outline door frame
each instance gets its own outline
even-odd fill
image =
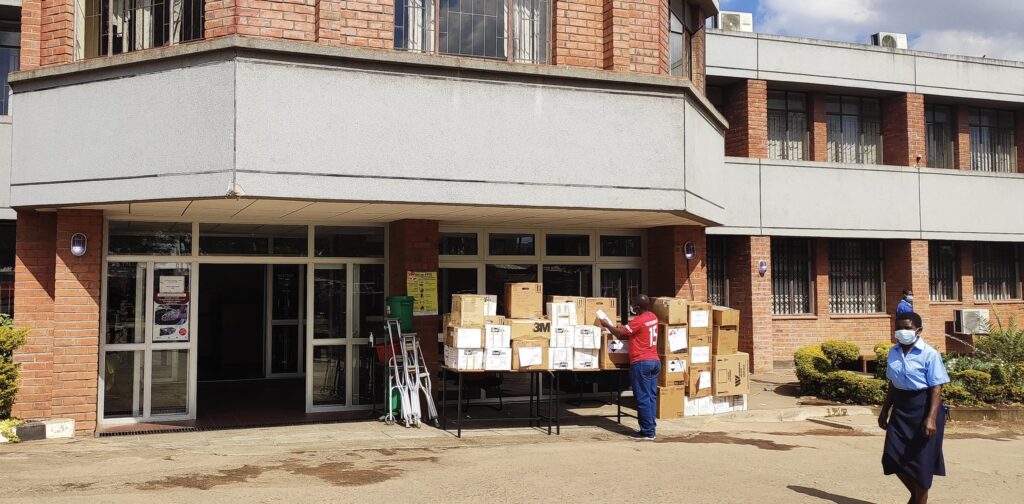
[[[298,278],[300,285],[298,290],[299,300],[298,318],[278,320],[276,324],[273,315],[273,296],[274,268],[278,266],[291,266],[287,264],[271,264],[266,267],[265,311],[264,379],[282,379],[303,377],[305,373],[305,359],[303,352],[306,346],[304,342],[305,334],[304,326],[307,322],[305,305],[307,297],[305,286],[307,280],[305,270],[307,265],[300,265],[300,271]],[[273,373],[272,368],[273,329],[275,325],[292,326],[297,327],[297,340],[295,349],[297,353],[297,371],[293,373]]]

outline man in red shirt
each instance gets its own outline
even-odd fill
[[[650,301],[647,295],[639,294],[632,299],[629,313],[637,315],[625,326],[617,327],[604,319],[600,323],[612,334],[621,339],[628,339],[630,343],[630,372],[632,388],[637,404],[638,417],[640,429],[638,433],[630,437],[635,440],[654,440],[656,424],[655,419],[657,392],[657,379],[661,370],[661,362],[657,353],[658,323],[656,315],[649,311]]]

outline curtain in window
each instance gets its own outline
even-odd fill
[[[842,314],[873,313],[882,312],[881,249],[880,242],[872,240],[831,240],[829,248],[829,271],[830,313]]]
[[[811,312],[810,249],[810,241],[806,239],[794,238],[773,238],[771,242],[772,307],[773,314],[780,315],[804,314]]]
[[[707,252],[708,301],[709,303],[719,306],[725,306],[727,302],[726,257],[726,251],[725,238],[721,236],[707,236],[706,242]]]
[[[548,21],[549,5],[548,0],[513,0],[513,18],[515,34],[513,41],[513,57],[514,61],[541,64],[546,64],[548,60],[547,48],[548,44]]]
[[[929,246],[929,277],[930,301],[950,301],[958,299],[957,286],[959,282],[959,257],[956,244],[947,242],[930,241]]]
[[[429,0],[396,0],[395,9],[395,48],[427,52],[432,51],[433,39],[433,3]]]
[[[1018,268],[1015,244],[1009,243],[992,243],[980,242],[974,244],[974,290],[976,299],[986,301],[1020,299]]]

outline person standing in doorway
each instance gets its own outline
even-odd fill
[[[897,314],[895,337],[897,342],[888,353],[886,372],[889,382],[887,395],[878,418],[878,426],[887,431],[882,459],[883,472],[887,475],[896,474],[911,494],[910,504],[926,504],[933,477],[946,475],[942,450],[944,423],[948,410],[941,402],[941,387],[950,381],[939,352],[921,339],[922,319],[916,312]]]
[[[904,313],[910,313],[914,311],[912,303],[913,301],[913,294],[912,290],[908,289],[902,291],[902,299],[898,304],[896,310],[896,315],[898,316]]]
[[[655,314],[649,310],[650,301],[647,295],[640,294],[634,297],[629,308],[631,314],[636,316],[626,325],[618,327],[604,319],[599,320],[603,327],[620,339],[628,340],[630,344],[630,375],[632,388],[636,401],[640,431],[630,437],[639,441],[653,441],[656,437],[656,423],[655,418],[657,395],[657,379],[661,371],[661,363],[657,352],[658,320]]]

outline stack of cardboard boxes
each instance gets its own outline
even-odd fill
[[[452,369],[505,371],[510,370],[512,353],[510,341],[510,328],[505,322],[505,317],[496,315],[496,298],[492,296],[459,294],[452,297],[452,312],[445,315],[444,348],[444,364]]]
[[[659,380],[657,418],[663,419],[738,411],[746,408],[746,395],[749,391],[748,354],[737,352],[739,312],[729,308],[713,307],[709,304],[690,302],[684,299],[663,297],[654,300],[652,310],[659,319],[657,348],[661,358],[662,370]]]

